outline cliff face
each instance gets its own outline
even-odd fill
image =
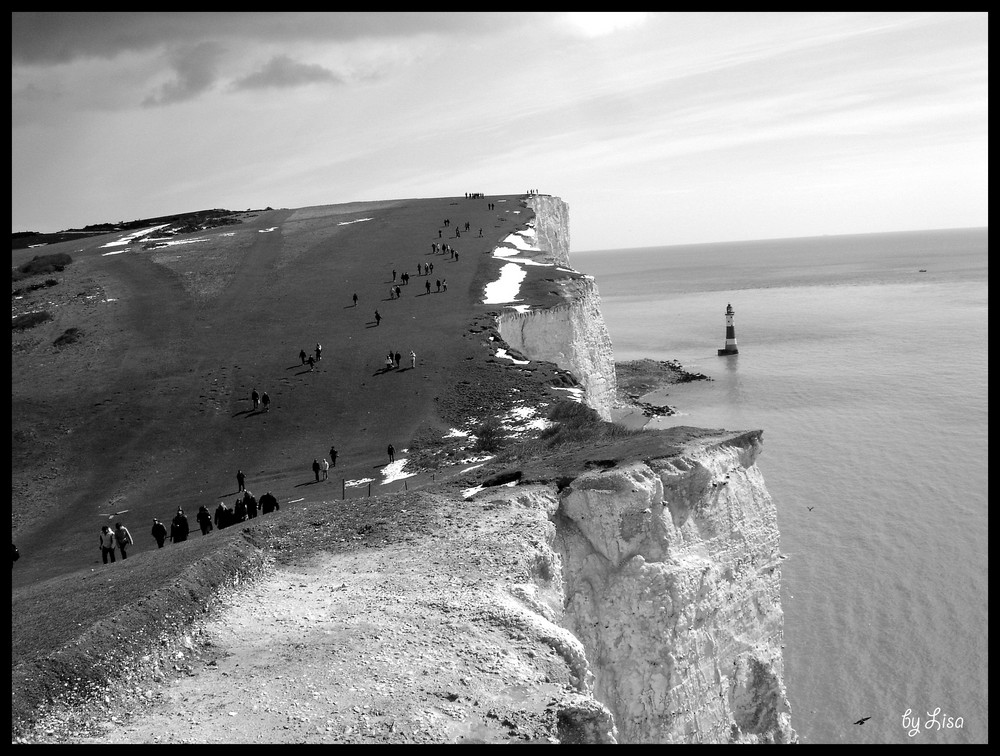
[[[594,679],[594,696],[611,710],[622,742],[789,742],[795,740],[782,678],[781,642],[783,617],[780,605],[776,511],[754,462],[760,448],[759,432],[747,434],[673,458],[630,463],[611,470],[585,473],[562,492],[556,523],[556,546],[561,556],[565,595],[565,623],[584,644]]]
[[[544,275],[554,300],[524,312],[506,311],[498,316],[498,329],[501,336],[509,345],[530,359],[549,361],[574,374],[584,389],[585,400],[604,420],[610,420],[616,389],[613,348],[600,308],[600,295],[593,279],[568,270],[554,278],[552,268],[546,268]],[[535,214],[533,226],[538,254],[533,257],[555,265],[557,270],[569,267],[569,243],[568,206],[559,198],[535,195],[526,202]]]

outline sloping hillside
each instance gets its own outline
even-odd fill
[[[499,241],[532,215],[517,196],[359,203],[245,214],[239,224],[161,238],[161,229],[114,234],[47,246],[45,253],[67,252],[74,261],[55,277],[59,284],[23,293],[12,301],[12,315],[45,310],[52,319],[12,335],[12,531],[23,555],[14,574],[14,587],[100,563],[99,526],[121,518],[136,537],[135,554],[157,548],[148,531],[153,516],[168,522],[179,506],[192,518],[198,507],[236,499],[236,470],[244,470],[247,487],[259,496],[269,489],[281,500],[325,500],[364,495],[398,490],[400,459],[409,458],[408,471],[418,470],[419,455],[436,451],[457,462],[463,453],[441,441],[453,424],[497,411],[511,398],[511,384],[528,374],[508,360],[495,360],[490,345],[494,308],[481,305],[483,286],[497,275],[499,263],[488,255]],[[331,445],[338,449],[337,465],[327,483],[315,484],[311,461],[328,456]],[[269,393],[269,412],[253,411],[252,389]],[[300,350],[312,354],[319,343],[323,356],[312,370],[300,360]],[[388,352],[402,354],[401,369],[384,370]],[[11,263],[18,266],[39,250],[15,250]],[[386,469],[388,444],[395,445],[397,465]],[[542,366],[531,365],[541,383],[553,376]],[[433,244],[450,245],[457,255],[435,252]],[[391,297],[394,275],[402,296]]]

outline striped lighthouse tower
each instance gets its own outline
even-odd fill
[[[722,356],[738,354],[737,342],[736,341],[734,323],[734,311],[731,304],[727,304],[726,315],[726,334],[725,347],[718,350],[718,355]]]

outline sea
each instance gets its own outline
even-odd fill
[[[713,379],[672,386],[646,399],[676,408],[677,415],[653,419],[647,427],[692,426],[734,430],[763,429],[763,451],[757,462],[776,506],[781,537],[785,680],[795,730],[802,743],[988,743],[988,227],[575,252],[571,258],[575,269],[595,276],[616,359],[678,360],[684,368]],[[732,305],[738,355],[718,356],[726,337],[725,310]]]

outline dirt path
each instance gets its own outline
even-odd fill
[[[566,633],[529,608],[545,601],[536,572],[548,522],[544,510],[529,498],[508,496],[469,503],[467,511],[444,507],[434,530],[406,542],[336,554],[325,551],[276,569],[270,577],[230,598],[224,609],[198,628],[161,683],[143,683],[126,703],[113,707],[100,722],[87,728],[92,734],[56,738],[60,742],[106,743],[112,729],[116,743],[226,743],[349,742],[354,743],[549,742],[556,731],[557,703],[580,699],[573,679],[572,648],[560,645]]]

